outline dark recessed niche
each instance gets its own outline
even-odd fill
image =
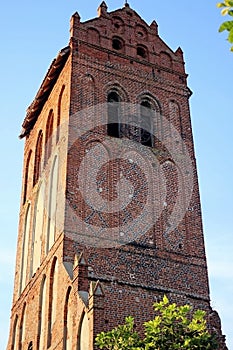
[[[180,251],[183,247],[183,246],[180,242],[179,247]]]
[[[146,49],[140,46],[138,46],[137,49],[137,55],[143,58],[147,58],[147,54]]]
[[[113,38],[112,43],[112,48],[119,51],[120,50],[122,50],[123,46],[123,44],[120,39],[116,38]]]
[[[138,31],[137,33],[138,37],[143,37],[144,35],[142,32]]]

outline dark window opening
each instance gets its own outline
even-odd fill
[[[112,40],[112,48],[119,51],[120,50],[123,48],[123,44],[122,43],[119,39],[115,38]]]
[[[153,146],[153,139],[152,135],[153,133],[152,129],[153,121],[152,107],[149,101],[146,100],[142,102],[141,101],[140,110],[141,121],[140,126],[141,126],[140,133],[140,141],[143,145],[151,147]]]
[[[107,98],[108,106],[108,117],[107,134],[110,136],[118,138],[120,137],[120,132],[119,113],[119,105],[120,99],[118,94],[116,93],[118,92],[113,91],[108,94],[108,100]]]
[[[143,58],[146,58],[147,56],[147,54],[145,48],[144,48],[140,46],[138,46],[137,49],[137,55]]]
[[[31,341],[28,346],[28,350],[33,350],[33,345],[32,341]]]

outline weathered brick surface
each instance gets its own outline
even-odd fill
[[[29,119],[24,122],[28,130],[25,142],[24,168],[13,303],[8,349],[27,349],[31,341],[34,349],[80,349],[84,333],[88,342],[84,349],[93,349],[93,339],[98,332],[112,328],[130,314],[134,316],[139,329],[144,321],[153,316],[152,304],[166,293],[170,299],[180,303],[190,303],[195,307],[207,310],[210,327],[216,328],[222,341],[220,349],[225,349],[224,340],[221,336],[221,327],[217,313],[213,313],[210,306],[208,279],[202,225],[199,193],[189,108],[190,91],[187,85],[182,50],[173,52],[158,35],[156,21],[149,26],[126,4],[123,9],[108,13],[104,3],[101,4],[100,17],[82,23],[77,13],[72,16],[70,32],[70,54],[61,72],[56,71],[56,62],[48,71],[58,75],[46,100],[42,99],[44,91],[39,91],[41,110],[37,118],[32,110]],[[87,111],[84,119],[80,118],[80,111],[107,102],[107,93],[114,88],[118,93],[122,102],[140,103],[143,95],[153,100],[156,117],[153,124],[161,131],[160,140],[154,140],[154,150],[149,149],[150,157],[155,157],[164,168],[167,189],[166,204],[159,217],[150,228],[129,243],[109,248],[99,247],[93,236],[90,246],[86,246],[85,223],[101,227],[103,218],[107,228],[116,228],[129,219],[122,213],[100,215],[87,205],[77,185],[77,177],[85,155],[94,145],[105,144],[107,126],[98,127],[77,138],[76,131],[85,126],[85,118],[89,118]],[[167,218],[173,209],[178,191],[178,173],[167,150],[163,148],[162,141],[166,140],[174,152],[176,146],[173,142],[169,131],[161,127],[161,116],[169,120],[181,136],[192,162],[194,179],[192,196],[183,218],[175,229],[165,235]],[[132,173],[132,182],[139,195],[127,212],[131,219],[138,216],[145,203],[150,186],[158,186],[157,191],[162,191],[160,185],[150,184],[146,188],[144,174],[137,169],[133,171],[127,162],[114,160],[101,168],[97,181],[102,181],[102,174],[106,175],[102,183],[101,196],[110,203],[117,198],[116,187],[122,172]],[[34,184],[36,146],[40,131],[43,135],[39,180]],[[51,187],[51,180],[56,161],[58,161],[58,176],[56,190]],[[51,123],[47,119],[53,114],[53,136],[46,146],[45,141],[51,131]],[[40,216],[40,232],[36,227],[36,217]],[[31,209],[29,219],[25,218],[29,205]],[[84,170],[84,178],[88,176],[88,165]],[[153,201],[149,204],[152,211],[155,205]],[[25,241],[25,232],[28,232],[28,241]],[[86,316],[89,331],[85,328]],[[38,205],[38,195],[43,203]],[[142,220],[141,225],[143,231],[145,224]],[[117,152],[113,147],[109,152]],[[51,156],[47,146],[51,147]],[[102,118],[107,122],[107,115]],[[40,250],[39,258],[35,256]]]

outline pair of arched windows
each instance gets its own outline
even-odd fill
[[[153,110],[151,102],[146,98],[141,101],[140,106],[140,110],[137,116],[133,116],[134,126],[126,123],[121,123],[120,110],[120,104],[121,100],[119,95],[116,90],[109,92],[107,97],[108,107],[108,112],[107,135],[118,138],[127,137],[146,146],[153,147]]]
[[[28,281],[28,272],[30,277],[35,273],[41,262],[41,257],[44,248],[44,251],[46,255],[55,242],[56,230],[57,206],[58,175],[59,171],[58,164],[58,156],[56,155],[53,161],[50,173],[48,187],[48,197],[45,197],[46,186],[43,180],[38,188],[37,196],[34,203],[33,216],[33,220],[31,220],[31,203],[28,203],[25,213],[24,225],[22,234],[21,267],[21,271],[19,277],[19,293],[20,295]],[[44,220],[44,208],[47,207],[47,221]],[[42,234],[45,238],[45,246],[42,245]],[[33,230],[30,230],[31,226]]]
[[[113,37],[112,42],[112,48],[117,51],[124,51],[125,44],[123,40],[121,38],[117,37]],[[142,58],[145,59],[149,58],[148,57],[148,51],[146,47],[141,45],[137,45],[136,50],[137,57],[138,56]]]
[[[58,100],[57,114],[56,133],[54,133],[54,113],[52,108],[50,111],[47,120],[46,124],[45,137],[45,142],[43,139],[43,134],[42,130],[39,131],[35,148],[35,152],[33,177],[33,181],[32,185],[34,186],[38,181],[41,174],[42,169],[43,165],[42,163],[43,147],[43,141],[45,145],[44,158],[44,165],[46,165],[52,153],[52,149],[54,138],[57,144],[60,137],[61,117],[63,97],[65,88],[65,85],[63,85],[60,92]],[[25,203],[27,198],[28,190],[30,169],[32,150],[30,150],[28,154],[27,159],[25,165],[25,172],[23,194],[23,203]]]
[[[50,110],[47,121],[46,125],[45,142],[44,163],[44,165],[46,165],[50,156],[52,151],[53,137],[53,133],[54,115],[53,110]],[[35,151],[34,173],[33,180],[33,185],[34,185],[38,182],[42,169],[42,162],[43,142],[43,134],[42,130],[40,130],[38,136]]]

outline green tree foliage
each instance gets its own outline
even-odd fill
[[[135,350],[189,350],[210,350],[217,349],[217,343],[214,336],[210,334],[207,328],[205,317],[205,311],[197,310],[191,315],[191,306],[189,305],[178,306],[174,303],[169,303],[168,297],[164,296],[163,300],[154,304],[154,308],[156,315],[154,319],[144,323],[144,337],[142,340],[134,328],[134,318],[130,316],[125,319],[125,325],[120,325],[108,332],[102,332],[96,336],[96,344],[100,349],[115,350],[124,350],[128,349]]]
[[[220,8],[222,8],[221,13],[223,16],[228,15],[232,17],[233,17],[233,1],[227,0],[223,1],[225,2],[221,2],[217,3],[217,7]],[[222,32],[226,30],[228,31],[228,35],[227,39],[232,45],[233,43],[233,20],[226,20],[228,21],[224,21],[219,28],[219,32]],[[233,45],[231,48],[231,51],[233,51]]]

